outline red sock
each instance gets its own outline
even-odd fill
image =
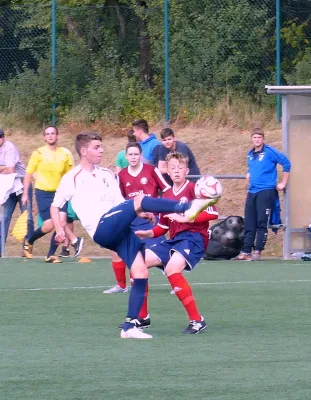
[[[168,277],[168,279],[176,295],[182,304],[186,311],[189,317],[189,320],[194,320],[201,321],[201,316],[197,308],[195,300],[193,296],[191,287],[181,273],[176,273]]]
[[[113,261],[112,263],[112,267],[114,272],[117,283],[122,289],[125,289],[126,287],[126,264],[122,261]]]
[[[146,318],[148,315],[148,291],[149,289],[148,284],[146,285],[145,296],[144,301],[139,314],[138,317],[138,318],[143,319],[141,318]]]

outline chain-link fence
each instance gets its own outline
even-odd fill
[[[114,7],[98,4],[72,7],[66,6],[67,1],[59,1],[56,13],[56,49],[52,45],[52,3],[20,6],[0,7],[0,105],[2,113],[11,113],[22,119],[45,121],[51,119],[52,103],[56,102],[58,118],[73,117],[91,121],[103,118],[115,121],[144,117],[151,120],[163,118],[165,97],[164,88],[165,73],[164,28],[164,1],[154,0],[149,2],[116,1]],[[169,52],[171,117],[183,111],[189,113],[189,118],[198,110],[207,108],[224,98],[228,101],[237,97],[244,97],[248,100],[259,103],[271,101],[264,93],[264,85],[276,83],[276,21],[275,2],[268,0],[195,0],[185,2],[171,1],[169,11]],[[287,0],[282,2],[281,20],[282,83],[308,83],[311,77],[310,30],[311,3],[303,0]],[[57,49],[56,80],[52,80],[51,65],[52,53]]]

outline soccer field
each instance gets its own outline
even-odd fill
[[[152,269],[150,279],[150,310],[152,324],[148,331],[154,335],[154,340],[121,340],[116,326],[124,320],[127,307],[128,294],[104,295],[102,291],[115,283],[109,260],[95,260],[90,265],[73,262],[51,265],[40,260],[0,259],[1,280],[0,287],[1,316],[0,347],[1,357],[0,396],[3,400],[29,399],[38,400],[98,400],[109,399],[134,400],[151,399],[177,400],[188,399],[264,400],[311,399],[311,263],[271,261],[256,262],[202,262],[187,276],[192,284],[199,307],[208,324],[208,330],[196,335],[185,335],[181,333],[188,323],[186,315],[176,297],[170,294],[170,287],[160,271]]]

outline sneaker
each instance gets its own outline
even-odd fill
[[[120,334],[121,338],[132,339],[152,339],[152,335],[144,333],[143,331],[134,326],[134,327],[126,331],[125,331],[122,329]]]
[[[208,207],[213,205],[219,200],[217,199],[195,199],[190,203],[190,207],[189,209],[185,211],[184,215],[189,217],[191,219],[189,220],[194,220],[199,213]]]
[[[148,313],[147,317],[143,318],[139,318],[131,321],[131,322],[135,323],[135,327],[142,329],[150,327],[151,323],[150,317]],[[118,327],[119,329],[123,329],[124,327],[124,323],[120,323]]]
[[[33,245],[30,245],[27,240],[26,240],[24,244],[23,245],[23,250],[24,256],[28,259],[32,259],[33,257],[32,253],[33,249]]]
[[[239,255],[234,258],[233,259],[233,260],[242,261],[251,261],[252,259],[252,255],[249,253],[241,252]]]
[[[127,288],[122,288],[118,285],[115,285],[115,286],[111,288],[104,291],[102,292],[105,294],[122,293],[126,293],[128,292],[128,288],[126,287]]]
[[[251,261],[260,261],[261,259],[261,252],[257,250],[255,250],[252,254]]]
[[[170,292],[170,294],[173,294],[171,295],[175,294],[175,290],[173,288]]]
[[[66,258],[70,257],[70,253],[69,249],[65,246],[62,246],[62,248],[61,252],[58,257]]]
[[[56,256],[51,256],[49,257],[45,257],[45,262],[48,263],[62,263],[62,261]]]
[[[77,239],[76,243],[72,244],[70,245],[72,245],[74,249],[74,253],[73,257],[75,258],[76,257],[80,254],[81,251],[83,246],[84,238],[82,237],[77,237]]]
[[[185,334],[197,334],[207,328],[207,325],[203,317],[202,316],[200,321],[198,321],[194,320],[190,321],[188,327],[182,332]]]

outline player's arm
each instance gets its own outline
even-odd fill
[[[166,161],[160,160],[159,160],[158,164],[158,168],[162,174],[166,174],[167,172],[167,165]]]
[[[32,181],[33,174],[36,170],[41,159],[41,155],[39,151],[37,150],[32,153],[32,154],[29,160],[26,170],[25,176],[23,180],[24,189],[23,190],[22,198],[21,200],[24,205],[28,202],[28,198],[29,188]]]
[[[276,189],[281,192],[285,188],[288,181],[291,167],[291,164],[288,158],[283,154],[277,150],[275,149],[271,149],[273,154],[274,161],[279,164],[283,167],[283,173],[282,180],[278,185],[277,183]]]
[[[141,239],[158,237],[163,235],[167,233],[169,229],[169,226],[167,226],[166,221],[164,215],[160,214],[159,222],[158,223],[153,229],[147,230],[140,230],[135,232],[136,235]]]
[[[160,170],[159,170],[156,166],[153,171],[153,176],[156,182],[158,187],[163,193],[167,191],[167,190],[171,188],[171,186],[167,183],[162,174]],[[166,162],[165,163],[166,165]]]
[[[19,154],[17,150],[17,149],[12,147],[12,148],[9,149],[9,151],[5,152],[4,157],[4,165],[0,166],[0,174],[10,174],[15,173],[15,167],[17,163],[19,160]]]
[[[55,194],[53,202],[50,209],[51,218],[53,222],[56,233],[55,241],[62,243],[65,239],[65,232],[62,226],[60,218],[60,209],[64,206],[66,202],[70,200],[73,194],[74,189],[73,184],[73,179],[66,174],[62,178],[59,186]]]
[[[0,174],[10,174],[15,173],[15,167],[0,166]]]

